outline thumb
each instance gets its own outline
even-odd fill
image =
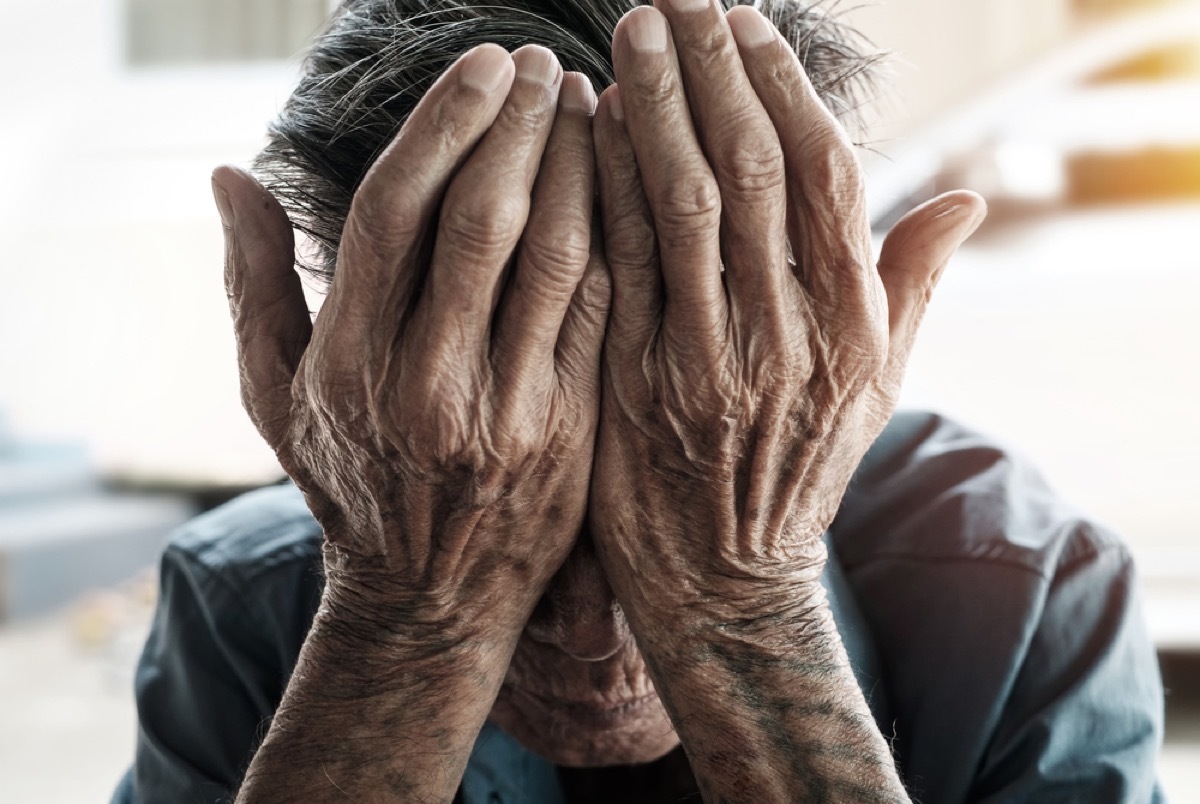
[[[225,283],[237,347],[243,405],[265,440],[278,454],[286,448],[292,398],[292,383],[313,330],[299,277],[294,269],[294,239],[290,221],[278,201],[249,174],[224,165],[213,172],[212,187],[225,234]]]
[[[904,216],[886,236],[877,269],[887,294],[890,338],[886,375],[899,382],[916,338],[916,334],[935,287],[954,253],[978,228],[986,217],[987,207],[983,198],[973,192],[960,190],[944,194],[921,205]]]

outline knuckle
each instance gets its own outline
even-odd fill
[[[549,236],[545,233],[534,233],[523,239],[521,247],[521,260],[537,272],[538,282],[544,285],[546,290],[557,292],[561,291],[569,293],[575,286],[577,278],[590,257],[590,238],[581,234],[573,227],[567,227],[560,237]]]
[[[667,238],[687,236],[700,230],[706,230],[716,225],[720,218],[721,208],[721,195],[715,179],[710,175],[699,175],[693,170],[690,178],[682,170],[677,173],[667,168],[666,175],[682,175],[681,179],[669,183],[658,195],[656,207],[656,218],[660,223],[659,234]]]
[[[525,224],[529,202],[512,195],[496,195],[492,197],[474,196],[469,199],[450,197],[442,216],[442,237],[454,241],[463,250],[486,253],[511,250]]]
[[[415,238],[418,233],[416,229],[422,216],[422,203],[414,188],[407,182],[391,182],[385,190],[374,183],[361,189],[353,198],[346,222],[346,239],[368,243],[377,243],[385,247],[408,242]]]
[[[544,437],[531,426],[516,427],[506,434],[502,446],[502,453],[509,457],[514,465],[519,465],[541,454],[545,448]]]
[[[478,472],[484,468],[484,459],[473,430],[468,423],[470,419],[460,407],[443,400],[442,404],[428,415],[418,416],[407,422],[404,428],[404,440],[407,450],[423,470],[433,473],[440,472]]]
[[[672,37],[677,43],[677,48],[681,55],[696,66],[703,75],[722,75],[728,71],[728,65],[735,57],[740,63],[740,57],[733,40],[721,27],[705,25],[698,28],[683,26],[678,30],[672,30]]]
[[[611,277],[607,270],[598,270],[584,278],[579,308],[592,324],[603,324],[611,301],[613,287]]]
[[[427,455],[433,467],[440,470],[473,474],[480,472],[484,469],[485,463],[479,451],[472,448],[461,438],[444,430],[439,430],[429,434],[429,438],[416,440],[415,446],[422,451],[417,453]]]
[[[537,90],[536,95],[530,96],[519,92],[515,93],[503,109],[498,122],[500,126],[518,136],[523,136],[530,140],[526,147],[532,143],[533,135],[545,127],[552,118],[554,107],[551,101],[553,97],[548,90]]]
[[[612,229],[606,236],[606,256],[610,265],[617,269],[629,266],[640,267],[658,260],[658,248],[653,228],[643,219],[631,219],[627,224]]]
[[[813,135],[806,151],[808,155],[804,162],[803,171],[806,183],[814,190],[820,193],[833,196],[857,196],[863,189],[861,168],[853,151],[835,132],[822,132]]]
[[[722,195],[726,196],[755,198],[780,191],[785,185],[785,172],[782,152],[777,144],[762,136],[744,135],[724,139],[723,145],[718,147],[714,163],[719,173]]]
[[[622,86],[622,99],[629,95],[637,99],[634,103],[642,104],[649,108],[668,108],[677,103],[682,92],[678,83],[674,80],[670,71],[639,70],[629,77]]]
[[[616,226],[624,226],[635,218],[648,222],[650,217],[645,193],[636,164],[631,159],[629,164],[623,164],[609,174],[604,176],[600,183],[600,193],[605,229]]]

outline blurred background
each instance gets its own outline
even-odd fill
[[[325,0],[58,0],[52,4],[0,1],[0,387],[0,802],[103,802],[131,757],[135,732],[131,676],[155,597],[154,561],[168,531],[194,513],[282,475],[239,407],[234,353],[221,281],[221,237],[207,178],[218,162],[247,163],[296,77],[299,54],[333,5]],[[1160,769],[1174,802],[1200,802],[1200,471],[1200,354],[1200,0],[884,0],[841,10],[894,58],[865,140],[872,215],[880,233],[912,204],[949,187],[967,186],[989,197],[993,217],[955,260],[937,293],[912,364],[908,404],[934,406],[990,431],[1034,458],[1062,494],[1128,537],[1142,570],[1147,610],[1168,687],[1168,733]]]

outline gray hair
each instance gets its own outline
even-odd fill
[[[493,42],[511,51],[525,44],[541,44],[556,53],[564,70],[585,73],[599,92],[612,83],[611,40],[616,23],[641,0],[345,0],[307,53],[300,82],[269,130],[269,142],[254,162],[255,173],[286,209],[294,227],[311,238],[316,253],[297,256],[298,266],[326,287],[331,279],[339,243],[354,193],[373,161],[396,134],[419,99],[447,67],[462,54],[481,43]],[[758,0],[757,8],[770,18],[796,51],[822,100],[845,123],[859,124],[857,115],[871,88],[872,69],[879,59],[862,37],[835,14],[803,0]],[[742,0],[721,0],[728,9]]]

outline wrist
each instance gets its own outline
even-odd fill
[[[689,595],[686,601],[643,598],[641,602],[631,605],[621,602],[643,652],[652,655],[658,653],[669,654],[671,660],[687,661],[722,647],[737,651],[748,650],[765,657],[828,649],[831,643],[840,646],[840,637],[824,588],[818,583],[776,585],[765,591],[758,583],[738,590],[735,584],[724,583],[719,591],[700,599]]]
[[[680,584],[708,594],[712,582],[723,584],[728,579],[746,587],[819,584],[827,556],[821,510],[837,506],[837,500],[825,500],[816,506],[791,505],[791,501],[758,499],[751,503],[743,481],[720,477],[716,469],[707,477],[653,474],[631,475],[619,465],[610,471],[620,480],[598,484],[593,493],[589,526],[608,570],[615,575],[629,570],[662,579],[661,588]]]
[[[660,520],[653,523],[641,522],[634,528],[618,528],[607,531],[592,531],[605,572],[626,614],[634,617],[645,611],[648,623],[697,620],[709,623],[739,624],[751,631],[758,625],[785,621],[803,624],[825,606],[826,592],[821,583],[828,551],[821,537],[789,545],[772,556],[741,548],[742,542],[734,532],[674,522],[686,536],[659,543],[652,540],[628,538],[631,533],[664,533],[671,524]]]
[[[714,800],[790,801],[825,800],[907,801],[887,745],[859,688],[823,591],[813,589],[804,601],[786,609],[748,613],[730,618],[705,611],[672,628],[644,632],[646,622],[630,623],[652,674],[653,682],[668,711],[702,790]]]
[[[408,689],[417,677],[442,686],[452,686],[459,679],[468,676],[502,679],[520,634],[520,626],[501,625],[493,619],[486,625],[460,617],[437,619],[428,617],[419,605],[393,599],[386,604],[370,607],[361,600],[346,606],[344,598],[326,592],[305,643],[308,660],[328,682],[344,685],[348,694],[360,693],[365,697]]]
[[[351,799],[360,801],[401,800],[419,790],[421,800],[449,801],[460,779],[478,732],[492,707],[511,657],[511,647],[449,636],[430,642],[390,633],[383,640],[357,627],[347,628],[325,604],[317,615],[265,740],[255,756],[238,797],[238,802]]]
[[[434,579],[399,574],[386,556],[363,556],[351,554],[327,541],[324,547],[325,585],[316,622],[327,624],[332,637],[404,652],[420,651],[424,645],[437,653],[465,643],[514,644],[538,599],[531,590],[542,587],[516,578],[506,578],[497,573],[485,578],[457,577]]]

